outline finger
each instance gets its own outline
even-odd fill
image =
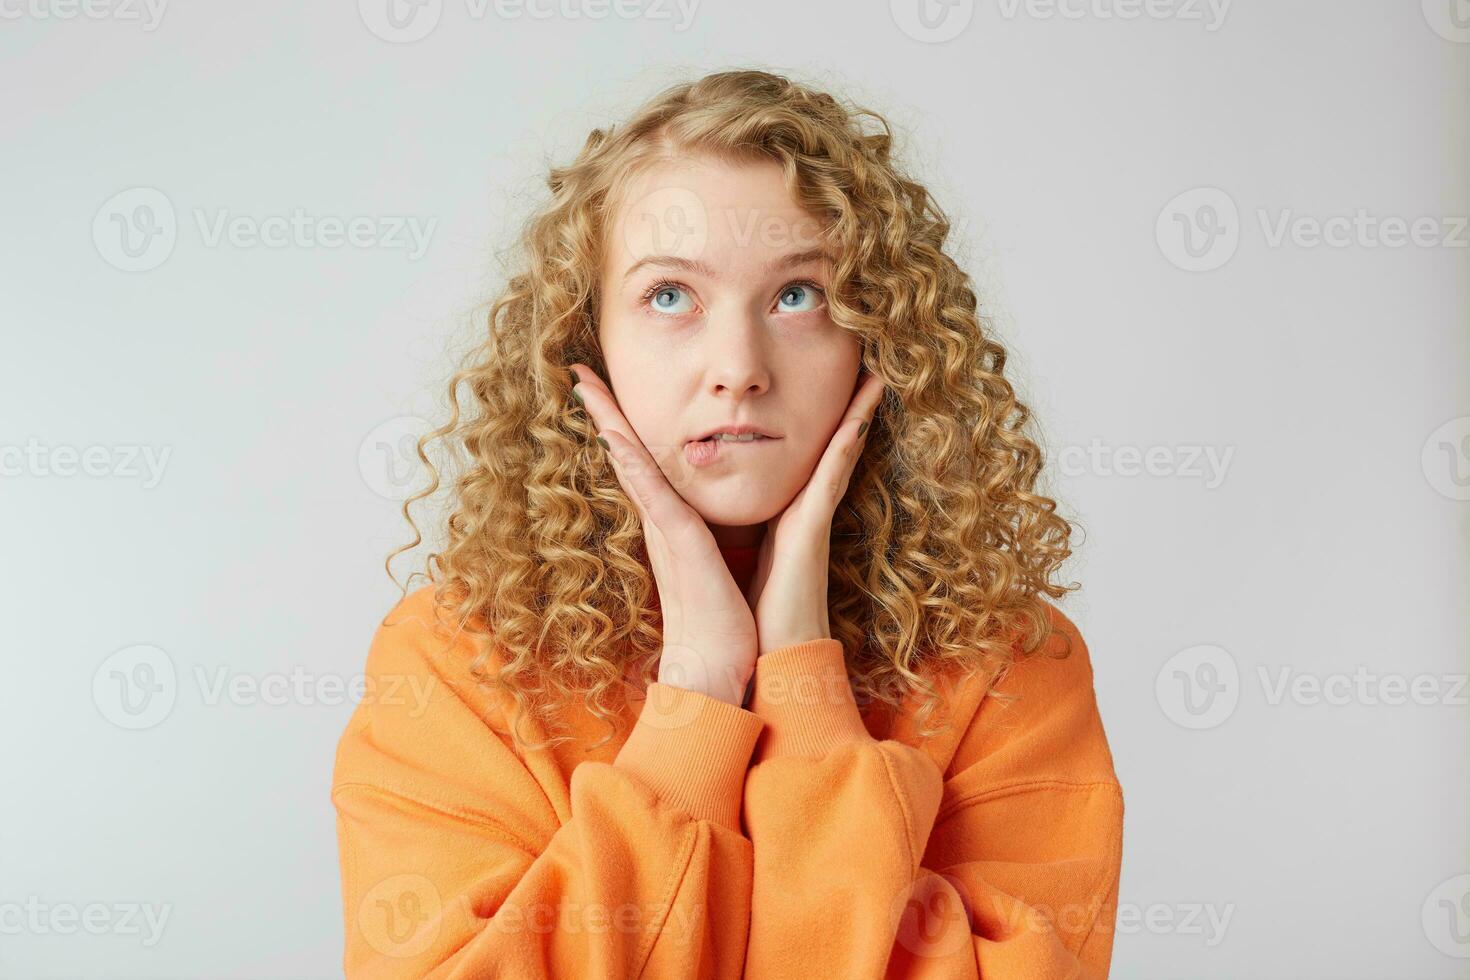
[[[573,386],[573,391],[579,396],[598,433],[605,436],[608,430],[616,432],[638,449],[638,463],[646,462],[643,457],[654,458],[659,466],[672,460],[673,452],[671,448],[650,446],[643,441],[623,414],[610,388],[589,368],[581,364],[575,364],[571,366],[580,374],[582,380]],[[619,460],[626,468],[634,464],[632,460],[626,459]]]
[[[621,433],[629,439],[636,439],[636,435],[621,411],[611,391],[596,373],[585,364],[575,363],[569,367],[577,379],[571,389],[592,421],[595,429],[599,432],[610,429]]]
[[[691,517],[698,518],[669,483],[658,463],[623,415],[612,393],[597,375],[584,364],[573,364],[573,368],[582,379],[574,387],[600,436],[609,444],[607,449],[620,484],[641,511],[640,516],[652,522],[665,536],[688,533]]]
[[[605,429],[601,434],[609,444],[608,450],[624,489],[638,502],[652,521],[668,536],[674,536],[687,530],[689,507],[669,484],[653,457],[636,437],[630,439],[622,433],[612,429]]]
[[[649,516],[642,505],[641,496],[624,477],[611,450],[611,443],[606,433],[632,433],[632,428],[623,415],[611,392],[592,369],[579,361],[569,366],[573,382],[571,389],[574,398],[591,421],[594,430],[600,439],[608,441],[609,447],[606,451],[613,466],[615,477],[633,503],[642,521],[649,522]]]
[[[745,592],[747,602],[751,609],[756,608],[769,575],[775,533],[772,520],[768,520],[762,542],[757,555],[756,565]]]
[[[847,415],[847,421],[857,418],[869,423],[868,427],[863,429],[864,436],[871,423],[882,398],[885,386],[881,377],[871,373],[865,373],[859,383],[856,391],[850,403]]]
[[[844,419],[835,432],[815,471],[811,483],[823,490],[829,504],[834,509],[845,493],[850,479],[885,387],[880,376],[867,373],[860,381],[850,402]]]

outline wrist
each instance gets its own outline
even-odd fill
[[[748,685],[754,674],[754,664],[744,668],[726,664],[716,665],[691,652],[665,648],[660,658],[658,682],[670,686],[691,690],[738,707],[743,705]]]
[[[778,629],[761,629],[759,633],[759,647],[758,656],[763,656],[781,649],[818,640],[831,639],[829,627],[823,623],[814,623],[806,626],[795,626]]]

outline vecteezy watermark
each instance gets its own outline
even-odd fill
[[[119,192],[101,205],[94,216],[92,233],[94,245],[103,259],[116,268],[126,272],[146,271],[161,265],[173,252],[178,237],[178,227],[173,204],[161,190],[149,187],[136,187]]]
[[[68,444],[49,445],[31,436],[24,445],[0,443],[0,477],[69,478],[81,475],[93,478],[142,479],[142,489],[153,489],[160,483],[172,451],[172,446],[155,447],[144,444],[97,444],[79,447]]]
[[[630,20],[672,23],[674,32],[683,32],[691,25],[700,0],[464,0],[464,16],[476,22],[492,18],[505,21],[534,20],[579,21]],[[358,0],[359,15],[364,25],[374,36],[391,43],[411,43],[425,38],[439,26],[444,12],[444,0]]]
[[[661,942],[672,942],[687,949],[694,940],[705,917],[706,909],[702,903],[687,905],[664,903],[643,904],[632,902],[617,903],[561,901],[556,903],[538,902],[502,906],[492,917],[487,928],[502,934],[531,933],[541,935],[555,933],[559,935],[636,935],[653,932],[659,933]]]
[[[405,252],[412,262],[426,254],[439,218],[424,219],[411,215],[361,214],[357,215],[313,214],[298,206],[288,214],[255,215],[235,213],[228,208],[192,208],[190,212],[201,246],[212,250],[225,245],[235,249],[336,249],[344,247]],[[93,242],[100,256],[113,267],[126,272],[148,271],[162,265],[173,253],[180,231],[174,206],[166,194],[154,187],[133,187],[115,194],[99,207],[93,219]]]
[[[739,250],[756,246],[767,248],[789,248],[794,252],[824,252],[824,226],[815,216],[801,212],[748,207],[709,209],[700,196],[688,188],[665,186],[653,190],[630,203],[621,215],[619,229],[625,249],[633,256],[673,256],[687,260],[698,260],[706,252],[712,232],[723,228],[729,233],[722,238]]]
[[[636,936],[654,932],[687,948],[695,939],[708,911],[702,902],[689,905],[560,901],[502,904],[490,917],[485,929],[504,935],[535,934]],[[366,891],[357,906],[357,928],[366,942],[380,953],[397,959],[415,956],[427,949],[438,936],[445,904],[437,885],[423,874],[407,873],[389,876]]]
[[[1061,470],[1067,476],[1134,477],[1142,476],[1173,479],[1202,479],[1205,489],[1215,489],[1222,484],[1236,449],[1234,445],[1225,447],[1189,445],[1169,446],[1157,445],[1144,448],[1128,445],[1110,447],[1095,437],[1085,446],[1065,446],[1054,454]]]
[[[1426,897],[1421,908],[1421,922],[1426,937],[1435,949],[1447,956],[1464,959],[1470,957],[1470,874],[1458,874],[1447,879],[1433,888]]]
[[[79,18],[91,20],[140,21],[144,32],[151,32],[157,28],[165,13],[169,0],[0,0],[0,20],[17,20],[26,19],[42,21],[56,20],[67,21]]]
[[[1462,501],[1470,500],[1470,416],[1461,416],[1447,421],[1435,429],[1426,440],[1421,451],[1421,466],[1427,481],[1434,490],[1449,499]]]
[[[1339,672],[1322,675],[1297,671],[1289,666],[1270,667],[1259,665],[1256,672],[1267,704],[1276,706],[1287,700],[1298,705],[1330,705],[1399,706],[1409,704],[1424,706],[1443,705],[1464,707],[1470,704],[1465,692],[1470,675],[1422,673],[1410,676],[1396,673],[1378,674],[1363,665],[1357,665],[1351,673]]]
[[[1457,43],[1470,43],[1470,4],[1465,0],[1422,0],[1422,7],[1425,18],[1431,29],[1442,38]]]
[[[1220,646],[1202,644],[1177,652],[1162,666],[1156,678],[1156,698],[1167,717],[1183,727],[1194,729],[1212,728],[1224,722],[1235,710],[1240,694],[1239,671],[1233,656]]]
[[[1288,704],[1306,707],[1329,706],[1399,707],[1408,705],[1465,707],[1470,704],[1467,688],[1470,675],[1455,673],[1409,673],[1377,672],[1361,664],[1351,670],[1326,673],[1303,672],[1289,665],[1260,665],[1254,671],[1264,703],[1272,708]],[[1241,673],[1234,656],[1220,646],[1202,643],[1177,652],[1162,665],[1156,677],[1156,699],[1166,717],[1183,728],[1206,729],[1221,726],[1235,711],[1242,693]]]
[[[365,703],[406,707],[405,715],[410,718],[421,717],[429,705],[436,680],[432,675],[399,674],[316,674],[297,664],[288,672],[274,672],[257,675],[238,673],[223,665],[207,670],[201,665],[194,665],[193,675],[204,705],[217,706],[222,702],[237,706],[334,706]]]
[[[1178,903],[1155,902],[1144,905],[1133,903],[1120,903],[1116,909],[1114,928],[1115,933],[1129,935],[1146,932],[1152,935],[1169,935],[1202,936],[1205,948],[1212,948],[1222,943],[1236,907],[1234,903],[1225,904],[1188,902]]]
[[[151,948],[159,942],[173,908],[172,903],[156,904],[127,902],[48,903],[31,894],[25,901],[0,901],[0,935],[74,935],[79,931],[92,935],[141,936],[140,945]]]
[[[1065,20],[1130,21],[1139,19],[1202,22],[1205,32],[1216,32],[1223,24],[1233,0],[996,0],[1002,17],[1012,21],[1020,16],[1040,20],[1061,19]]]
[[[237,707],[328,706],[368,703],[404,708],[404,714],[415,719],[424,715],[435,693],[435,678],[430,675],[376,673],[345,675],[312,672],[299,665],[286,672],[238,673],[221,664],[211,668],[195,664],[190,674],[200,703],[208,708],[226,704]],[[169,653],[154,645],[140,644],[124,648],[108,656],[93,673],[92,701],[104,719],[126,730],[144,730],[158,726],[172,714],[180,695],[180,675]]]
[[[1209,271],[1221,267],[1234,255],[1240,240],[1240,225],[1238,212],[1234,200],[1222,190],[1212,187],[1200,187],[1178,194],[1166,204],[1156,219],[1155,234],[1159,248],[1171,263],[1187,272]]]
[[[1470,248],[1470,216],[1424,216],[1376,215],[1361,207],[1351,213],[1322,216],[1296,213],[1292,208],[1270,209],[1258,206],[1254,211],[1266,247],[1392,249],[1405,247],[1426,248]],[[1185,271],[1204,272],[1221,268],[1237,253],[1244,227],[1235,201],[1229,194],[1217,187],[1198,187],[1175,196],[1161,209],[1155,224],[1156,243],[1168,262]]]
[[[702,198],[691,189],[666,185],[643,195],[623,210],[618,228],[625,248],[632,255],[660,254],[694,258],[705,253],[709,238],[710,219]]]
[[[1215,32],[1223,25],[1232,0],[996,0],[996,6],[1002,19],[1124,21],[1143,19],[1204,23],[1204,31]],[[895,24],[907,36],[925,43],[941,43],[957,37],[973,21],[975,0],[890,0],[890,14]]]
[[[431,422],[418,416],[398,416],[381,423],[366,435],[358,447],[358,470],[365,484],[376,494],[390,500],[402,502],[415,493],[427,471],[417,452],[418,440],[435,429]]]
[[[153,727],[165,720],[173,710],[178,694],[177,674],[172,660],[164,650],[150,644],[138,644],[116,651],[104,660],[94,672],[92,690],[94,704],[105,719],[118,727],[130,730],[140,730]]]
[[[1256,212],[1268,248],[1280,248],[1289,238],[1292,245],[1302,248],[1311,248],[1323,245],[1334,248],[1399,248],[1409,245],[1420,248],[1470,248],[1470,238],[1465,235],[1470,218],[1466,216],[1418,216],[1411,219],[1397,215],[1377,216],[1360,207],[1351,215],[1335,215],[1324,218],[1298,214],[1288,208],[1273,212],[1259,207]]]
[[[384,955],[399,958],[415,956],[427,949],[437,937],[440,928],[443,903],[438,889],[430,879],[422,875],[405,873],[384,879],[365,892],[357,907],[357,929],[370,946]]]
[[[905,35],[923,43],[942,43],[958,36],[970,23],[974,16],[975,0],[890,0],[890,14],[895,24]]]
[[[1155,935],[1198,936],[1207,949],[1223,943],[1236,908],[1234,903],[1188,902],[1120,903],[1108,906],[1099,898],[1087,903],[1031,904],[976,893],[963,879],[951,873],[932,872],[922,875],[897,896],[890,908],[890,925],[897,945],[915,957],[932,958],[952,956],[972,945],[971,921],[996,918],[1003,921],[1006,936],[1023,932],[1080,935],[1093,928],[1129,935],[1145,932]],[[977,902],[987,902],[985,908],[977,909]]]

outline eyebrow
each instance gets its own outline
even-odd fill
[[[708,264],[700,260],[671,255],[650,255],[638,260],[626,270],[623,277],[624,282],[644,266],[662,266],[697,273],[713,280],[718,280],[719,276]],[[789,253],[765,264],[763,271],[768,272],[802,265],[814,260],[829,258],[828,252],[818,247],[798,252]]]

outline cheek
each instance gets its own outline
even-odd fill
[[[630,422],[634,421],[634,406],[641,404],[650,390],[650,359],[623,318],[605,313],[598,325],[598,338],[610,388]]]
[[[630,372],[614,372],[610,363],[609,370],[614,373],[613,394],[620,410],[646,448],[652,452],[657,449],[682,448],[676,445],[681,417],[679,406],[673,402],[666,378],[661,382],[656,372],[646,376],[642,370]]]
[[[839,426],[854,395],[861,366],[861,347],[855,339],[850,338],[833,344],[819,361],[820,368],[810,373],[802,392],[807,416],[819,420],[824,431],[829,433]]]

